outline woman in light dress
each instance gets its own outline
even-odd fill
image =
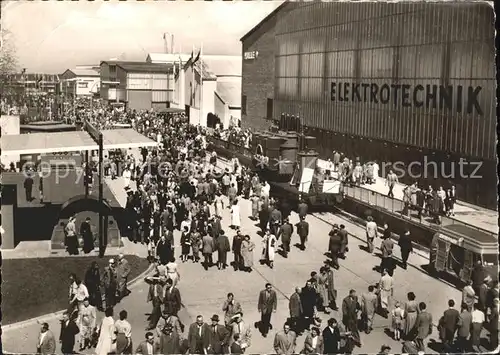
[[[122,310],[119,315],[120,319],[115,322],[116,342],[116,354],[131,354],[132,352],[131,326],[127,319],[128,314],[126,310]]]
[[[216,216],[220,216],[223,214],[221,214],[224,208],[224,203],[222,197],[222,195],[219,190],[216,194],[214,201],[215,210],[215,214]]]
[[[404,330],[405,338],[411,338],[411,334],[415,326],[419,310],[418,305],[415,294],[413,292],[409,292],[407,295],[408,300],[405,304],[404,309],[404,314],[403,316],[405,320],[404,323]]]
[[[108,353],[113,352],[116,348],[116,335],[115,322],[113,318],[113,308],[107,308],[105,312],[105,316],[102,321],[100,328],[99,338],[95,353],[98,355],[108,355]]]
[[[270,268],[273,268],[274,264],[275,252],[277,241],[276,237],[273,233],[272,235],[269,229],[268,229],[263,239],[262,240],[263,245],[262,260],[269,265]]]
[[[131,173],[129,169],[127,167],[123,172],[122,176],[124,181],[124,188],[128,190],[130,188],[131,178]]]
[[[241,226],[240,213],[240,208],[238,204],[238,200],[235,200],[231,208],[231,226],[235,228],[239,228]]]
[[[174,288],[177,285],[180,280],[180,275],[178,271],[178,265],[175,261],[175,257],[174,259],[173,256],[170,262],[166,264],[166,274],[167,278],[172,280]]]
[[[245,271],[249,272],[252,270],[253,264],[253,251],[255,248],[255,244],[250,240],[250,236],[249,235],[245,235],[241,245],[241,253],[243,260],[243,266],[245,270]]]

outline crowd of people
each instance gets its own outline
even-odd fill
[[[273,328],[272,315],[279,305],[273,285],[268,283],[256,297],[260,320],[251,326],[237,297],[230,292],[221,308],[222,314],[213,314],[207,322],[203,315],[198,315],[194,323],[187,326],[179,318],[182,307],[180,263],[197,262],[205,270],[214,267],[224,269],[231,265],[236,272],[252,272],[254,266],[255,237],[242,233],[240,206],[242,200],[250,200],[253,220],[259,221],[261,254],[260,262],[273,268],[277,254],[288,257],[292,235],[296,233],[300,240],[300,249],[306,250],[309,235],[308,206],[304,201],[298,205],[299,223],[290,223],[291,207],[286,200],[270,197],[270,185],[234,160],[228,167],[221,168],[216,154],[207,152],[206,132],[199,127],[191,126],[183,114],[163,115],[153,112],[119,112],[104,110],[99,114],[92,114],[102,128],[125,122],[158,142],[158,149],[140,151],[140,157],[124,154],[106,157],[105,171],[112,178],[122,175],[128,197],[126,207],[129,223],[124,236],[146,247],[154,272],[143,279],[149,286],[146,302],[151,302],[152,311],[148,318],[144,342],[132,344],[132,328],[126,310],[120,311],[118,320],[114,319],[113,307],[127,294],[125,271],[120,270],[121,255],[116,266],[113,258],[101,277],[95,263],[82,283],[73,275],[70,294],[70,307],[61,320],[61,340],[64,353],[72,353],[77,333],[81,349],[95,346],[95,353],[189,354],[252,353],[253,327],[265,338]],[[360,331],[371,334],[375,313],[391,319],[394,340],[404,339],[403,350],[410,353],[425,352],[425,340],[432,332],[432,318],[425,304],[410,292],[405,303],[396,303],[393,298],[395,283],[393,276],[396,269],[389,226],[385,226],[381,244],[382,258],[379,283],[370,286],[359,296],[353,288],[344,299],[338,296],[335,271],[349,252],[348,233],[344,225],[333,225],[327,249],[328,260],[310,274],[310,278],[289,297],[289,318],[275,334],[273,346],[277,354],[352,353],[362,342]],[[491,334],[498,325],[498,287],[484,276],[479,288],[475,280],[469,288],[464,288],[461,312],[454,309],[455,300],[449,301],[439,327],[442,342],[452,350],[477,350],[479,336],[483,323],[489,325]],[[366,230],[368,252],[374,252],[374,239],[378,238],[377,225],[369,219]],[[405,267],[413,246],[406,232],[399,241]],[[323,325],[321,313],[327,315],[341,308],[341,319],[329,318]],[[96,309],[104,310],[105,316],[100,325],[96,325]],[[230,221],[222,221],[224,209],[230,209]],[[306,334],[304,345],[296,343],[299,334]],[[384,344],[379,352],[390,353],[390,347]],[[42,333],[48,332],[48,325],[43,324]],[[180,255],[176,255],[176,245],[180,245]],[[478,270],[473,280],[482,278]],[[180,240],[174,240],[174,234],[180,233]],[[41,336],[40,348],[47,338]],[[479,295],[479,304],[475,304],[475,295]],[[491,346],[496,344],[492,335]]]

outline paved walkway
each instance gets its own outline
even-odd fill
[[[260,318],[256,308],[258,295],[266,282],[272,282],[278,293],[278,311],[272,316],[274,328],[268,337],[264,338],[254,329],[250,353],[272,353],[273,337],[288,317],[288,298],[293,292],[295,286],[302,286],[312,270],[317,271],[325,259],[323,253],[327,247],[330,224],[311,216],[307,217],[310,223],[310,240],[306,251],[301,251],[294,247],[288,259],[277,256],[274,270],[257,263],[261,250],[261,238],[257,235],[254,223],[248,219],[251,209],[249,201],[240,201],[243,234],[249,234],[257,246],[254,253],[255,267],[252,273],[235,272],[230,269],[219,271],[215,267],[205,272],[199,264],[190,262],[180,264],[181,280],[179,286],[185,307],[181,313],[181,319],[187,326],[197,314],[202,314],[207,321],[213,313],[222,316],[221,308],[227,292],[234,292],[238,301],[242,304],[245,322],[252,324]],[[460,292],[454,288],[429,276],[421,270],[421,265],[428,263],[425,259],[413,253],[410,258],[411,267],[407,270],[397,270],[395,274],[396,289],[394,298],[405,301],[407,292],[411,291],[415,292],[419,301],[425,301],[436,322],[444,310],[448,299],[460,300]],[[371,268],[380,262],[378,255],[371,255],[362,250],[363,242],[351,236],[349,243],[349,254],[347,259],[341,262],[341,268],[335,272],[336,286],[340,298],[345,298],[351,288],[364,292],[368,286],[377,282],[381,276]],[[132,290],[132,294],[116,307],[116,314],[122,309],[128,310],[132,327],[133,341],[136,346],[143,339],[146,325],[145,314],[149,313],[151,306],[146,303],[147,285],[140,281]],[[39,327],[35,322],[16,329],[4,330],[2,340],[6,351],[28,353],[33,352]],[[376,316],[374,325],[375,329],[370,335],[362,335],[362,347],[355,352],[368,353],[377,352],[382,344],[389,344],[396,353],[400,351],[401,345],[387,336],[386,329],[390,324],[389,320]],[[321,216],[331,223],[344,223],[349,231],[361,238],[364,233],[362,229],[331,214]],[[223,227],[232,240],[233,233],[228,227],[229,210],[223,212]],[[55,318],[48,323],[57,337],[59,333],[58,322]],[[324,323],[328,317],[342,318],[337,311],[329,315],[320,315]],[[298,338],[298,349],[303,346],[304,336]],[[295,224],[299,218],[293,213],[290,221]],[[434,347],[427,351],[433,353],[440,350]],[[179,233],[175,233],[176,245],[179,240]],[[297,237],[293,236],[293,242],[297,242]]]

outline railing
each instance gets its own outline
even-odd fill
[[[434,223],[433,216],[423,216],[421,220],[416,212],[421,207],[413,205],[409,205],[409,215],[403,214],[404,204],[402,200],[395,198],[390,198],[383,194],[360,186],[355,186],[343,185],[344,195],[374,207],[378,207],[399,215],[415,223],[418,223],[434,229],[444,226],[455,225],[459,225],[489,235],[493,239],[497,239],[497,233],[485,229],[456,219],[452,217],[444,216],[440,216],[441,221],[441,225]],[[233,152],[237,152],[252,160],[253,155],[251,150],[236,144],[219,139],[212,136],[209,140],[214,146],[228,150]]]
[[[409,213],[405,215],[403,212],[405,203],[401,200],[396,198],[390,198],[384,194],[359,186],[351,186],[347,185],[343,187],[345,195],[356,200],[371,206],[382,208],[395,214],[399,214],[404,218],[416,223],[420,223],[435,229],[441,226],[460,225],[467,228],[475,230],[488,235],[495,239],[497,234],[493,232],[456,219],[451,217],[440,215],[441,224],[439,225],[433,222],[434,217],[433,215],[427,216],[423,216],[422,219],[418,216],[419,206],[412,205],[408,205]]]

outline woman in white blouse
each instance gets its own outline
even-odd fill
[[[70,301],[70,304],[77,307],[78,311],[82,310],[84,300],[89,297],[88,289],[87,288],[78,277],[74,277],[74,281],[72,285],[71,286],[72,297]]]

